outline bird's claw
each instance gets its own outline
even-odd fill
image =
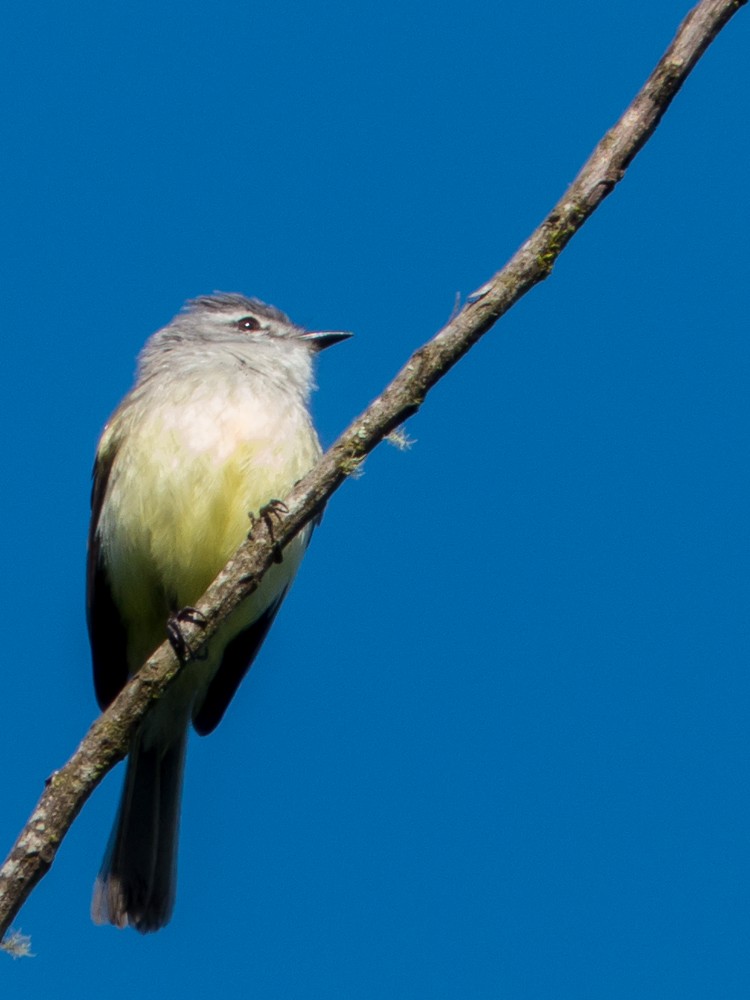
[[[280,521],[283,515],[288,513],[288,508],[283,501],[276,499],[272,499],[265,505],[261,507],[257,516],[253,512],[249,512],[249,517],[251,521],[251,527],[248,538],[250,537],[256,525],[259,521],[263,521],[268,529],[269,535],[273,544],[273,561],[277,563],[281,563],[283,559],[283,555],[281,547],[275,540],[274,535],[273,518],[275,517]]]
[[[202,646],[195,650],[191,647],[184,634],[181,627],[182,623],[188,623],[203,627],[207,624],[206,616],[197,609],[191,606],[186,606],[171,614],[167,620],[166,627],[167,637],[178,659],[183,663],[198,659],[205,659],[207,654],[201,652]]]

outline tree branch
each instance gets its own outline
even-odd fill
[[[278,552],[323,508],[327,500],[376,445],[419,409],[428,392],[509,308],[548,275],[564,247],[624,175],[629,164],[655,130],[663,114],[708,45],[747,0],[703,0],[686,17],[675,38],[637,96],[614,127],[605,134],[562,199],[501,271],[485,284],[433,339],[416,351],[386,390],[356,419],[315,467],[292,491],[285,501],[287,510],[276,519],[259,519],[247,540],[205,594],[198,607],[206,619],[205,627],[186,623],[185,637],[194,649],[210,638],[235,608],[255,590]],[[31,890],[49,869],[62,840],[90,794],[106,774],[128,751],[131,737],[147,710],[164,692],[181,668],[168,642],[164,642],[93,726],[70,760],[47,780],[44,792],[0,872],[0,937],[4,935]]]

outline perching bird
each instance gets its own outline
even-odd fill
[[[308,408],[315,353],[350,336],[342,332],[309,332],[295,325],[279,310],[238,294],[216,294],[189,301],[181,313],[149,339],[139,357],[136,383],[105,426],[96,452],[87,569],[87,613],[97,699],[104,709],[164,639],[169,616],[195,603],[249,533],[250,515],[287,493],[322,454]],[[119,810],[92,899],[93,921],[153,932],[168,922],[174,905],[180,800],[188,725],[205,735],[216,727],[259,649],[299,566],[312,530],[309,526],[285,548],[282,562],[269,569],[260,586],[209,642],[205,658],[190,661],[167,693],[143,721],[132,743]]]

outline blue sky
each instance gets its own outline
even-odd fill
[[[742,11],[707,54],[619,188],[567,249],[550,279],[509,314],[433,393],[407,430],[416,443],[406,454],[384,445],[334,498],[266,647],[217,733],[189,746],[177,910],[168,929],[149,937],[90,925],[88,901],[118,797],[120,770],[89,801],[17,924],[32,937],[35,960],[3,964],[2,996],[102,997],[429,998],[747,997],[750,986],[748,681],[748,443],[748,16]],[[6,14],[3,36],[3,364],[0,370],[5,476],[0,498],[3,529],[2,839],[9,848],[51,771],[68,757],[95,715],[83,610],[85,541],[92,456],[102,424],[128,387],[141,343],[190,297],[218,289],[260,296],[307,326],[354,329],[357,338],[322,357],[313,411],[327,444],[468,295],[500,267],[554,203],[651,70],[688,8],[684,2],[437,3],[131,3],[124,7],[73,1],[24,5]]]

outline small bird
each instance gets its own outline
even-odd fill
[[[311,332],[297,326],[280,310],[239,294],[218,293],[190,300],[169,324],[151,336],[140,354],[135,384],[107,423],[99,441],[94,468],[87,568],[87,615],[97,699],[103,710],[161,643],[172,615],[193,606],[249,533],[251,521],[270,501],[282,498],[315,464],[322,452],[309,412],[314,357],[319,351],[352,336],[345,332]],[[199,658],[193,659],[140,725],[131,745],[119,810],[93,892],[92,920],[151,933],[168,923],[174,906],[181,788],[189,723],[203,736],[215,729],[258,651],[295,575],[313,530],[310,525],[285,547],[282,561],[268,570],[259,587],[218,631]]]

